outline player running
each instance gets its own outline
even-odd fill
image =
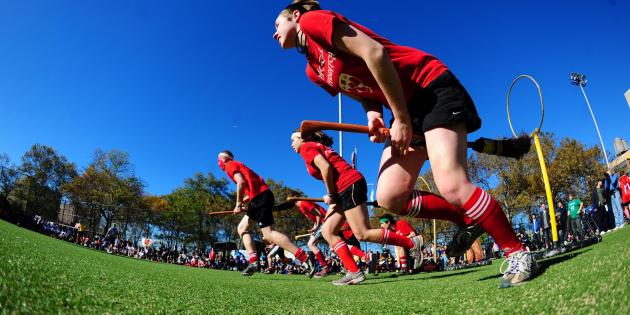
[[[317,132],[303,139],[300,131],[291,134],[292,149],[304,159],[308,172],[314,177],[323,181],[327,192],[323,202],[329,205],[327,217],[322,227],[323,236],[341,260],[348,273],[342,278],[332,283],[336,285],[356,284],[365,280],[365,276],[356,264],[345,241],[338,235],[341,228],[347,220],[356,238],[362,241],[400,246],[410,251],[418,263],[422,261],[421,247],[423,242],[421,235],[411,238],[400,236],[385,229],[370,229],[367,207],[367,184],[362,174],[353,168],[334,151],[329,147],[334,141],[323,132]]]
[[[311,252],[306,252],[292,243],[285,234],[284,234],[273,229],[274,220],[272,210],[274,206],[274,196],[262,178],[242,163],[235,160],[232,152],[226,150],[218,153],[218,162],[219,166],[237,186],[236,193],[236,201],[234,209],[234,215],[246,210],[246,214],[238,225],[237,230],[249,255],[249,265],[240,273],[245,276],[249,276],[259,269],[259,265],[258,258],[252,237],[248,229],[257,224],[263,235],[264,240],[278,245],[284,249],[292,253],[308,270],[309,277],[313,276],[315,272],[314,259]],[[247,196],[248,203],[243,202]]]
[[[481,122],[473,102],[466,90],[445,64],[434,56],[414,48],[396,44],[338,13],[321,9],[318,1],[297,0],[283,9],[275,20],[276,31],[273,36],[284,49],[295,48],[307,58],[306,74],[311,81],[333,95],[342,93],[360,102],[365,110],[370,130],[370,141],[385,142],[380,164],[377,197],[379,205],[396,214],[416,217],[425,212],[443,211],[434,202],[425,199],[441,199],[455,206],[456,211],[448,216],[465,215],[472,224],[460,234],[464,239],[456,244],[471,244],[484,230],[503,247],[509,262],[509,267],[500,281],[500,288],[520,284],[534,276],[537,266],[533,256],[518,239],[500,205],[485,191],[471,183],[466,170],[467,154],[467,134],[480,129]],[[437,187],[443,199],[414,190],[415,182],[427,157],[431,162],[431,167]],[[384,125],[383,106],[390,110],[393,116],[389,139],[381,129]],[[412,141],[414,132],[419,136]]]

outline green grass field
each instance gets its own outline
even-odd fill
[[[448,314],[471,313],[476,314],[499,313],[530,314],[548,313],[577,314],[589,313],[610,314],[630,314],[630,227],[605,235],[602,243],[539,262],[540,272],[537,278],[523,286],[498,290],[500,260],[489,266],[450,272],[437,272],[397,278],[382,274],[377,277],[370,275],[367,281],[358,286],[336,287],[329,283],[338,276],[310,280],[304,276],[269,275],[257,274],[251,277],[244,277],[237,273],[154,263],[116,256],[83,248],[17,227],[0,220],[0,313],[99,313],[237,313],[248,314],[271,313],[305,313],[384,314],[437,313]]]

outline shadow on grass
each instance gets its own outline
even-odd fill
[[[374,282],[370,281],[371,282],[364,282],[360,284],[361,286],[368,285],[374,285],[383,284],[391,282],[410,281],[423,281],[427,280],[445,278],[449,277],[462,275],[470,273],[480,271],[478,270],[468,270],[461,272],[457,273],[443,274],[427,277],[420,278],[411,276],[412,277],[407,277],[407,276],[399,278],[391,277],[392,278],[396,278],[390,280]],[[378,278],[371,278],[367,280],[378,280]]]
[[[536,277],[540,276],[551,266],[574,258],[588,251],[593,250],[590,248],[586,248],[586,249],[575,251],[570,252],[557,256],[538,261],[538,269],[536,273]],[[501,277],[501,273],[489,276],[478,279],[478,281],[482,281],[489,280]]]

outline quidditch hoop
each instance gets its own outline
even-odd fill
[[[511,130],[515,138],[519,138],[518,137],[514,129],[511,121],[510,108],[510,96],[513,88],[517,81],[523,78],[526,78],[532,81],[535,85],[538,91],[539,96],[541,105],[542,112],[539,126],[532,133],[536,133],[541,130],[544,118],[544,104],[541,89],[538,83],[534,78],[529,75],[520,75],[514,79],[511,84],[507,96],[507,110],[508,122]]]

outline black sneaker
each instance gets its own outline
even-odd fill
[[[306,263],[307,263],[308,277],[311,278],[315,275],[316,271],[316,260],[315,256],[311,251],[307,252],[308,257]]]
[[[459,228],[448,245],[446,251],[447,257],[457,257],[462,255],[471,247],[475,240],[481,236],[485,232],[479,225],[474,224],[467,227],[459,227]]]
[[[259,263],[257,262],[253,262],[255,263],[250,263],[241,273],[241,275],[246,276],[250,276],[254,274],[259,268]]]

